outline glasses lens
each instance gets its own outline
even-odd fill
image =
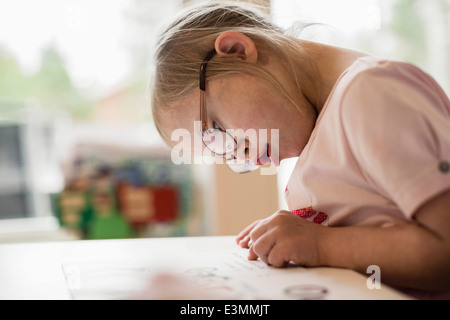
[[[204,132],[202,138],[204,145],[211,151],[217,155],[222,156],[226,156],[225,158],[227,166],[234,172],[239,173],[245,173],[257,170],[260,166],[254,164],[248,159],[243,160],[241,159],[236,159],[233,154],[237,147],[236,142],[232,135],[224,131],[217,129],[209,129]],[[225,155],[229,155],[228,157]]]
[[[204,145],[210,150],[214,153],[218,155],[224,155],[233,152],[235,149],[235,140],[231,135],[226,132],[216,129],[209,129],[204,132],[202,137]]]

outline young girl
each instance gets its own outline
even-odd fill
[[[254,222],[237,236],[237,242],[243,247],[249,247],[249,259],[259,259],[275,267],[282,267],[289,263],[305,266],[328,266],[349,268],[365,273],[369,266],[378,265],[382,281],[397,287],[438,292],[450,292],[450,100],[432,77],[413,65],[369,56],[361,53],[297,39],[287,35],[256,10],[231,3],[217,2],[203,5],[184,12],[162,35],[158,44],[152,94],[152,107],[155,123],[161,135],[169,145],[174,146],[178,141],[171,141],[171,133],[180,127],[203,139],[204,147],[228,161],[244,159],[246,164],[260,165],[271,162],[278,166],[280,160],[298,156],[298,161],[286,188],[285,194],[289,211],[280,210],[266,219]],[[241,134],[231,135],[228,129],[261,130],[278,134],[278,144],[263,136],[252,142]],[[201,120],[201,126],[193,125]]]

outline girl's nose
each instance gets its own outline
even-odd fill
[[[248,139],[246,139],[237,144],[237,147],[234,153],[235,159],[242,160],[248,160],[250,156],[250,147]]]

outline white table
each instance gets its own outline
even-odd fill
[[[163,270],[185,275],[197,283],[225,287],[239,298],[250,299],[277,299],[304,298],[305,290],[313,295],[308,298],[329,299],[407,299],[408,297],[382,284],[380,289],[369,289],[367,285],[367,276],[349,270],[334,268],[274,268],[266,266],[262,261],[246,261],[247,250],[235,245],[234,236],[217,237],[164,238],[142,239],[79,241],[70,241],[35,243],[6,244],[0,245],[0,299],[104,299],[121,297],[113,294],[123,293],[133,289],[138,280],[142,283],[144,277]],[[124,289],[124,292],[114,292],[114,289]],[[300,291],[300,296],[294,296]]]

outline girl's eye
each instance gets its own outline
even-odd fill
[[[213,128],[216,129],[221,130],[219,131],[224,131],[214,120],[213,123]]]

